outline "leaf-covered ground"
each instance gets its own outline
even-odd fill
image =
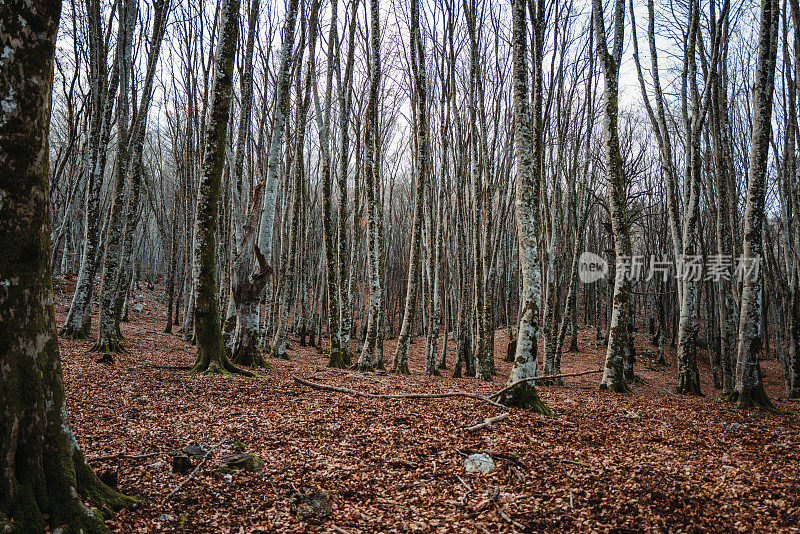
[[[98,471],[116,471],[119,489],[142,499],[139,507],[118,513],[108,523],[115,532],[515,532],[591,531],[610,532],[798,531],[800,520],[800,426],[797,402],[786,401],[779,363],[763,362],[769,393],[786,415],[740,411],[716,398],[706,357],[701,368],[705,398],[687,398],[669,393],[675,384],[674,354],[666,353],[672,365],[662,369],[639,361],[636,370],[645,383],[635,385],[635,396],[597,391],[598,374],[566,379],[565,387],[539,389],[543,398],[561,417],[554,420],[512,409],[509,418],[474,433],[465,428],[504,411],[471,399],[413,400],[367,399],[300,386],[292,380],[293,374],[316,382],[376,393],[444,392],[458,390],[487,394],[502,387],[511,365],[501,360],[506,348],[505,330],[496,334],[497,376],[494,383],[452,378],[453,354],[442,379],[422,376],[424,340],[415,339],[411,359],[412,376],[329,370],[324,355],[292,343],[291,361],[269,361],[275,367],[256,379],[190,375],[186,371],[153,367],[190,365],[195,351],[177,335],[165,334],[162,293],[141,289],[136,295],[144,310],[131,313],[132,322],[123,324],[128,354],[116,357],[115,365],[95,363],[97,356],[88,352],[91,341],[60,341],[72,424],[87,458],[154,453],[151,457],[93,462]],[[564,354],[563,372],[598,369],[605,353],[592,330],[580,330],[580,354]],[[190,481],[167,498],[190,474],[173,472],[169,451],[197,443],[208,449],[220,443]],[[236,440],[265,463],[260,471],[219,472],[220,459],[234,450]],[[296,494],[324,488],[333,501],[328,517],[304,517]],[[489,451],[498,462],[492,473],[466,473],[464,466],[466,452]],[[56,290],[57,317],[62,320],[71,295],[69,281]],[[386,342],[386,355],[391,360],[394,342]],[[640,351],[650,348],[644,338],[638,339]]]

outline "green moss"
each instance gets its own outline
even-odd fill
[[[778,409],[770,400],[765,391],[762,382],[754,389],[746,394],[742,394],[737,391],[722,396],[721,400],[725,402],[736,403],[737,408],[744,410],[752,408],[756,408],[761,411],[776,414],[784,414],[789,413]]]
[[[75,328],[71,325],[68,324],[63,326],[59,333],[59,337],[70,340],[84,340],[89,338],[90,336],[88,329],[82,328]]]
[[[350,353],[347,351],[336,350],[331,352],[329,355],[328,368],[348,369],[351,365]]]
[[[501,404],[511,407],[515,407],[535,412],[550,417],[554,417],[554,412],[541,400],[535,387],[527,382],[522,382],[502,394],[497,400]]]
[[[633,394],[634,392],[626,380],[623,379],[619,381],[615,381],[610,385],[605,383],[601,383],[599,387],[600,390],[607,390],[614,393]]]
[[[391,373],[401,375],[411,375],[410,370],[407,362],[403,362],[405,363],[396,366],[392,366]]]

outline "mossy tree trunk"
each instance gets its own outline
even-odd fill
[[[360,189],[357,175],[354,181],[353,200],[353,226],[350,241],[347,240],[348,198],[349,137],[350,119],[353,97],[353,75],[355,52],[355,32],[357,25],[358,6],[354,3],[351,8],[348,41],[348,48],[343,81],[341,77],[339,54],[335,58],[336,71],[339,84],[338,102],[340,111],[339,118],[339,170],[338,177],[339,197],[338,220],[338,240],[340,308],[340,340],[341,350],[346,351],[352,361],[351,345],[350,341],[353,322],[353,286],[351,262],[356,258],[360,239],[360,225],[358,221],[360,209]],[[358,165],[360,143],[356,142],[356,170]]]
[[[100,514],[87,508],[83,501],[88,500],[105,509],[116,509],[136,502],[103,485],[87,464],[69,425],[56,331],[50,270],[49,132],[54,50],[60,12],[60,2],[30,1],[6,1],[0,5],[0,35],[6,51],[0,66],[0,79],[6,80],[0,89],[0,196],[0,240],[5,248],[0,260],[0,378],[0,531],[32,533],[61,528],[65,532],[103,532],[107,530]]]
[[[366,336],[361,355],[356,365],[357,369],[364,371],[371,371],[377,358],[373,359],[373,355],[377,356],[379,317],[381,310],[381,275],[379,261],[379,246],[377,212],[378,197],[376,183],[376,163],[375,138],[378,134],[377,129],[378,103],[381,74],[379,0],[370,0],[371,23],[370,28],[371,59],[369,76],[370,82],[367,107],[365,115],[364,156],[363,172],[364,176],[368,227],[366,236],[368,249],[369,306]]]
[[[117,137],[116,157],[111,195],[111,205],[107,228],[99,297],[99,328],[98,337],[92,350],[107,353],[125,352],[119,327],[119,317],[116,299],[119,280],[120,266],[123,260],[123,242],[125,206],[125,184],[129,170],[130,154],[130,68],[132,61],[132,47],[133,34],[137,19],[138,3],[130,0],[120,2],[116,58],[119,77],[119,91],[116,109]]]
[[[313,54],[310,54],[304,85],[301,85],[301,76],[296,76],[296,96],[298,107],[295,119],[295,137],[294,154],[291,160],[291,169],[289,173],[293,184],[291,199],[288,246],[283,246],[281,252],[279,280],[282,280],[283,290],[278,294],[277,323],[272,343],[272,356],[281,359],[290,359],[287,352],[288,344],[288,332],[289,312],[295,280],[295,258],[290,256],[290,249],[296,250],[298,234],[302,234],[300,219],[303,196],[305,189],[304,151],[307,114],[309,104],[315,63]],[[309,36],[308,50],[314,50],[316,41],[319,2],[315,1],[312,5],[309,21],[310,28],[307,33],[302,17],[299,52],[296,62],[301,66],[304,55],[306,32]]]
[[[536,211],[538,198],[535,160],[541,147],[537,137],[538,146],[534,146],[530,124],[530,114],[528,99],[526,3],[521,0],[513,0],[512,11],[513,80],[514,94],[514,132],[516,171],[516,207],[521,275],[523,286],[520,302],[521,306],[515,357],[508,384],[527,378],[535,378],[538,366],[537,341],[539,326],[539,307],[541,300],[541,280],[537,254],[538,239]],[[504,404],[529,409],[547,415],[552,415],[551,410],[540,400],[533,380],[520,383],[502,395],[498,401]],[[541,70],[544,11],[544,3],[540,1],[536,9],[532,11],[534,30],[533,56],[535,69]],[[534,91],[541,92],[541,77],[535,74]],[[535,95],[535,114],[541,113],[539,95]]]
[[[604,94],[604,138],[605,160],[609,200],[609,207],[616,259],[631,257],[632,251],[626,204],[626,183],[620,149],[617,123],[618,119],[618,77],[623,45],[625,4],[623,0],[615,0],[613,52],[608,51],[603,14],[602,0],[593,0],[593,17],[598,56],[600,57],[605,85]],[[613,301],[604,371],[600,386],[615,392],[631,392],[624,374],[624,362],[628,349],[631,279],[622,269],[618,269],[614,281]]]
[[[753,272],[745,272],[742,283],[735,391],[734,396],[740,409],[755,406],[770,410],[775,409],[765,392],[759,362],[763,333],[762,317],[763,309],[763,245],[762,234],[765,216],[766,178],[771,131],[771,115],[773,98],[778,36],[779,4],[778,0],[762,0],[758,59],[753,97],[753,123],[744,229],[743,260],[756,267]]]
[[[101,9],[98,0],[86,1],[86,13],[90,58],[90,113],[88,141],[89,158],[84,217],[84,240],[76,286],[67,316],[60,332],[61,336],[71,339],[87,339],[90,334],[93,285],[98,264],[101,221],[100,210],[100,200],[107,157],[113,114],[113,103],[119,81],[117,69],[109,80],[107,65],[107,50],[103,37]]]
[[[411,73],[413,81],[413,90],[412,105],[415,110],[412,114],[414,125],[415,169],[412,194],[414,202],[411,240],[406,285],[406,298],[402,323],[391,371],[398,374],[410,374],[408,362],[410,346],[417,308],[417,295],[419,291],[419,277],[421,257],[422,225],[425,189],[427,181],[429,155],[428,150],[427,93],[426,85],[424,48],[421,38],[419,19],[419,0],[411,0],[410,42]]]
[[[324,112],[321,105],[317,83],[313,84],[312,89],[314,97],[315,112],[321,155],[322,223],[325,269],[326,296],[328,327],[330,342],[329,367],[345,368],[350,366],[350,358],[349,347],[343,347],[341,341],[340,316],[341,304],[336,252],[333,239],[334,233],[332,207],[333,202],[331,150],[329,136],[331,119],[333,74],[334,70],[334,56],[339,53],[335,46],[338,41],[337,26],[338,2],[333,2],[331,6],[326,73]]]
[[[223,373],[235,373],[253,376],[251,372],[240,369],[230,362],[226,353],[221,329],[215,267],[216,253],[216,235],[221,178],[223,172],[232,87],[233,67],[238,36],[239,0],[223,0],[220,12],[220,25],[221,31],[216,51],[216,78],[213,90],[210,118],[206,131],[206,147],[198,196],[195,224],[194,265],[195,331],[197,346],[196,360],[191,372]]]

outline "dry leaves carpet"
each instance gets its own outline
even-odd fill
[[[629,397],[596,390],[598,374],[566,379],[564,387],[540,388],[541,396],[561,417],[556,420],[511,409],[509,418],[472,433],[465,428],[503,411],[471,399],[415,400],[368,399],[306,388],[293,382],[292,374],[317,382],[375,393],[442,392],[460,390],[488,394],[502,386],[511,365],[502,361],[507,341],[503,330],[496,335],[498,376],[493,384],[452,378],[453,354],[442,379],[423,376],[424,340],[416,339],[411,353],[412,377],[325,369],[326,357],[315,349],[291,345],[291,361],[269,361],[274,367],[255,379],[192,375],[184,371],[151,366],[190,366],[195,350],[178,335],[164,334],[163,291],[141,290],[135,296],[143,306],[123,327],[128,355],[117,356],[113,366],[95,362],[90,341],[60,341],[72,424],[87,458],[156,453],[148,458],[123,458],[94,462],[97,471],[116,473],[119,489],[142,499],[139,507],[120,512],[107,523],[115,532],[439,532],[733,532],[797,532],[800,521],[800,428],[797,403],[786,401],[778,362],[763,362],[769,393],[786,415],[740,411],[716,398],[706,355],[701,369],[705,399],[671,395],[676,375],[674,364],[663,369],[637,362],[637,372],[644,380]],[[562,372],[598,369],[605,351],[592,330],[580,330],[580,354],[565,353]],[[169,451],[197,444],[207,450],[222,442],[186,483],[189,474],[173,472]],[[219,470],[220,459],[236,449],[257,455],[265,463],[258,472]],[[326,516],[303,513],[298,495],[322,489],[331,497],[332,511]],[[465,472],[466,452],[489,451],[497,463],[491,474]],[[72,292],[69,280],[56,287],[56,315],[62,320]],[[643,337],[637,340],[639,352],[650,348]],[[386,355],[390,360],[395,344],[386,342]]]

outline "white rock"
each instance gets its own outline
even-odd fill
[[[232,475],[230,474],[224,474],[222,477],[226,482],[231,483],[233,479]]]
[[[495,467],[495,463],[489,454],[483,453],[476,453],[467,457],[464,462],[465,470],[470,473],[475,472],[479,472],[490,473]]]

